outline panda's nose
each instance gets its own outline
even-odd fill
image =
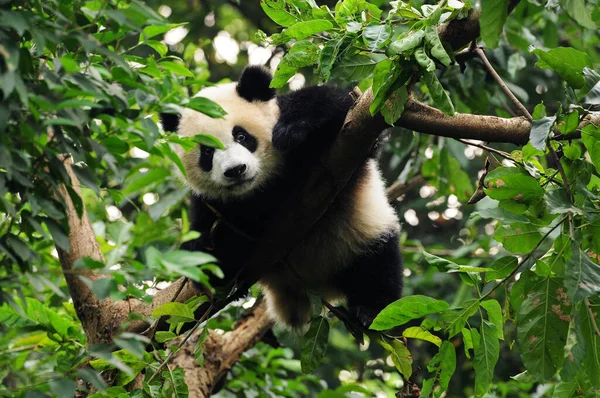
[[[238,178],[242,175],[243,175],[247,168],[246,164],[242,164],[228,169],[224,172],[225,177],[232,179]]]

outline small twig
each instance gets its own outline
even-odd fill
[[[179,349],[185,344],[195,331],[207,318],[212,311],[214,307],[212,303],[207,310],[194,326],[177,346]],[[173,355],[179,350],[172,350],[167,357],[161,364],[150,378],[147,383],[150,384],[153,380],[168,363],[172,359]]]
[[[584,301],[588,314],[589,314],[593,330],[596,335],[600,337],[600,329],[599,329],[595,319],[594,314],[591,307],[591,303],[590,303],[588,298],[585,298]]]
[[[403,195],[409,192],[415,188],[425,183],[425,178],[421,175],[416,175],[408,181],[404,182],[396,182],[386,189],[386,193],[389,201],[391,202],[397,199]]]
[[[40,345],[30,345],[32,346],[27,346],[10,349],[4,351],[0,351],[0,355],[4,355],[8,354],[17,353],[30,350],[34,350],[41,347]]]
[[[526,117],[529,122],[533,120],[531,115],[527,109],[523,105],[515,96],[501,78],[495,70],[487,58],[484,51],[481,47],[475,47],[474,50],[477,54],[481,60],[488,71],[500,86],[504,92],[511,100],[520,111],[524,117]]]
[[[472,142],[465,139],[459,138],[455,139],[464,144],[477,147],[486,151],[492,153],[496,154],[506,159],[516,163],[520,163],[519,162],[512,158],[511,155],[503,151],[490,147],[486,145]]]

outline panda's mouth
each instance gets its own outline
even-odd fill
[[[224,187],[227,188],[225,189],[232,190],[247,186],[253,182],[255,181],[255,177],[245,179],[236,181]]]

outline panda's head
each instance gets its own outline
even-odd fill
[[[272,145],[272,132],[279,116],[279,110],[275,96],[275,90],[269,87],[271,80],[271,74],[261,67],[247,67],[238,82],[218,85],[203,89],[195,96],[208,98],[221,106],[228,114],[222,119],[213,118],[191,109],[184,109],[179,115],[171,114],[161,114],[161,122],[164,130],[176,132],[181,136],[193,136],[199,134],[209,134],[219,139],[225,148],[219,149],[201,145],[187,152],[177,145],[175,150],[185,166],[187,176],[184,180],[195,193],[207,198],[228,201],[248,195],[265,185],[279,170],[280,154]]]

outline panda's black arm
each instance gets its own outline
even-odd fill
[[[198,196],[191,194],[191,202],[189,218],[190,224],[190,229],[201,234],[199,238],[188,241],[182,245],[182,249],[192,251],[208,251],[212,245],[210,241],[210,230],[216,219],[216,217],[202,201]]]
[[[329,86],[311,86],[277,97],[280,113],[280,118],[273,131],[273,143],[276,148],[283,151],[295,150],[308,140],[320,143],[316,146],[322,148],[329,144],[342,128],[346,115],[354,102],[349,92],[345,89]]]

